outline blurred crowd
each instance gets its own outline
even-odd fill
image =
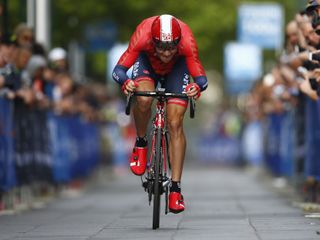
[[[277,64],[272,68],[271,72],[267,74],[253,87],[251,95],[248,102],[248,117],[253,118],[257,117],[260,118],[264,115],[274,112],[282,112],[291,107],[296,107],[299,103],[299,95],[303,94],[313,100],[318,100],[320,93],[318,86],[320,79],[320,67],[319,63],[320,57],[320,32],[316,33],[318,28],[320,31],[320,20],[319,22],[313,11],[302,11],[296,14],[295,18],[288,23],[285,30],[286,35],[285,42],[285,48],[281,55],[277,60]]]
[[[1,39],[0,46],[0,95],[11,100],[20,100],[29,107],[50,108],[59,114],[80,113],[83,117],[89,121],[94,121],[99,119],[98,108],[106,99],[105,85],[93,84],[82,84],[69,74],[68,67],[68,58],[66,50],[60,47],[54,48],[47,52],[45,48],[35,41],[33,30],[25,24],[21,23],[16,27],[12,36],[6,36]]]
[[[68,190],[81,187],[85,179],[91,174],[93,169],[97,166],[114,164],[120,172],[124,172],[123,167],[127,168],[126,160],[127,148],[132,143],[127,143],[131,138],[133,127],[129,118],[124,115],[124,108],[123,99],[118,97],[117,91],[111,91],[106,84],[93,81],[84,82],[83,76],[79,79],[71,74],[68,68],[68,54],[65,48],[59,47],[47,49],[35,41],[33,29],[22,22],[14,30],[12,35],[8,36],[2,34],[0,38],[0,211],[14,208],[19,203],[33,204],[34,200],[30,196],[41,196],[43,191],[48,192],[48,188],[58,190],[62,187]]]
[[[255,83],[247,99],[245,106],[245,118],[251,127],[253,122],[261,125],[253,135],[254,139],[264,138],[264,141],[251,141],[251,145],[247,147],[248,152],[252,151],[257,143],[259,151],[252,155],[253,162],[257,160],[253,158],[258,156],[260,163],[263,158],[275,175],[288,177],[296,182],[308,182],[312,182],[313,187],[318,185],[318,179],[320,175],[319,152],[316,151],[319,143],[319,134],[317,130],[319,126],[319,108],[318,104],[320,95],[320,0],[309,0],[305,9],[297,13],[293,18],[285,27],[285,46],[277,58],[270,72],[265,74],[263,78]],[[297,177],[301,177],[300,181]]]

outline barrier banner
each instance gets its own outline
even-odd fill
[[[306,106],[305,125],[306,129],[305,130],[306,149],[305,164],[304,168],[306,177],[313,177],[318,180],[320,180],[320,151],[319,147],[320,141],[320,118],[319,113],[320,115],[319,109],[320,111],[319,101],[317,102],[307,98],[306,102]]]
[[[49,133],[47,123],[48,123],[47,118],[47,111],[43,109],[33,109],[29,111],[31,121],[31,125],[30,127],[32,130],[30,142],[32,143],[32,147],[31,151],[33,156],[32,160],[34,179],[35,181],[48,182],[52,182],[52,160],[50,151],[49,146]]]
[[[19,99],[15,102],[0,98],[0,191],[8,191],[17,185],[20,186],[37,182],[44,182],[66,183],[75,178],[82,178],[88,176],[97,165],[100,158],[100,140],[99,129],[96,124],[84,121],[79,115],[58,116],[50,112],[40,109],[31,108],[25,105]]]
[[[243,157],[249,164],[253,166],[260,167],[262,166],[264,156],[263,155],[263,127],[261,122],[257,120],[255,121],[249,122],[245,127],[243,132],[242,139],[242,151]]]
[[[268,117],[267,137],[266,150],[266,161],[267,165],[275,175],[280,175],[281,171],[281,162],[280,147],[281,139],[280,141],[282,123],[283,121],[283,114],[270,114]]]
[[[211,163],[234,164],[239,163],[240,157],[240,143],[239,139],[226,136],[218,135],[212,136],[203,136],[198,139],[197,144],[196,155],[202,162]]]
[[[282,176],[286,176],[288,177],[293,176],[294,170],[294,150],[295,138],[294,117],[294,112],[295,111],[292,110],[288,111],[283,114],[283,118],[280,136],[280,154],[281,158],[280,167],[280,173]]]
[[[71,151],[70,147],[71,145],[69,140],[70,138],[69,136],[68,125],[66,124],[67,118],[53,114],[51,111],[48,116],[49,116],[49,126],[51,138],[51,144],[52,160],[53,180],[57,183],[66,183],[71,180],[70,167],[71,162],[70,159]]]
[[[97,165],[100,158],[100,153],[99,132],[98,128],[95,124],[86,122],[77,115],[61,116],[57,116],[51,113],[49,119],[50,125],[53,164],[53,171],[54,181],[61,183],[66,183],[73,179],[87,177]]]
[[[14,161],[14,157],[13,152],[14,154],[13,135],[13,121],[12,117],[13,111],[13,107],[12,102],[0,97],[0,191],[8,191],[16,185],[16,177]]]

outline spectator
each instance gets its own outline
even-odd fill
[[[46,60],[43,56],[39,55],[33,55],[30,59],[26,68],[26,74],[29,79],[31,83],[32,89],[34,91],[36,98],[38,106],[44,107],[48,107],[49,105],[49,101],[47,97],[45,95],[46,82],[44,80],[44,69],[45,69],[47,65],[47,61]]]
[[[34,36],[32,28],[28,26],[24,23],[21,23],[16,27],[13,38],[18,46],[27,47],[32,47],[34,43]]]
[[[53,49],[49,52],[48,58],[49,60],[51,68],[58,72],[65,72],[68,70],[67,61],[67,52],[62,48],[58,47]]]
[[[70,75],[66,73],[61,73],[56,76],[56,85],[53,92],[54,96],[55,107],[55,111],[60,114],[69,114],[74,113],[76,112],[76,108],[75,101],[73,94],[74,90],[74,83]]]
[[[287,53],[289,54],[293,52],[298,53],[299,51],[299,47],[298,42],[299,44],[298,30],[298,26],[296,21],[292,20],[287,24],[286,31],[286,45]]]
[[[6,96],[10,98],[14,98],[9,88],[12,88],[14,83],[12,67],[11,68],[10,63],[12,63],[14,55],[16,48],[15,44],[7,39],[3,39],[0,43],[0,89],[3,88],[7,88],[2,90],[0,95],[2,96]]]

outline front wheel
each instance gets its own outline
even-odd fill
[[[154,169],[154,189],[153,208],[153,229],[155,229],[159,228],[160,216],[160,174],[161,148],[161,139],[162,135],[161,134],[161,129],[157,129],[156,134],[155,154]]]
[[[190,118],[192,118],[192,120],[195,116],[195,100],[193,98],[189,98],[190,108]]]

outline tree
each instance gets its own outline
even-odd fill
[[[193,32],[198,44],[201,59],[207,69],[216,69],[221,72],[223,67],[223,50],[225,43],[236,39],[237,7],[242,3],[248,1],[238,0],[226,0],[222,1],[202,0],[169,0],[165,1],[153,0],[141,0],[137,1],[127,0],[108,0],[104,1],[98,0],[86,0],[82,1],[72,0],[52,0],[52,46],[61,46],[66,47],[71,40],[76,40],[84,44],[84,29],[87,24],[92,24],[108,20],[112,20],[117,24],[119,31],[118,39],[122,42],[128,41],[137,24],[143,19],[147,17],[166,13],[174,15],[189,24]],[[11,24],[12,28],[20,21],[25,21],[25,14],[21,14],[21,9],[25,9],[25,1],[15,0],[10,0],[10,10]],[[277,0],[277,2],[283,5],[286,15],[286,22],[293,18],[294,14],[301,5],[298,5],[299,0]],[[261,0],[251,0],[251,2],[257,2],[261,3]]]

